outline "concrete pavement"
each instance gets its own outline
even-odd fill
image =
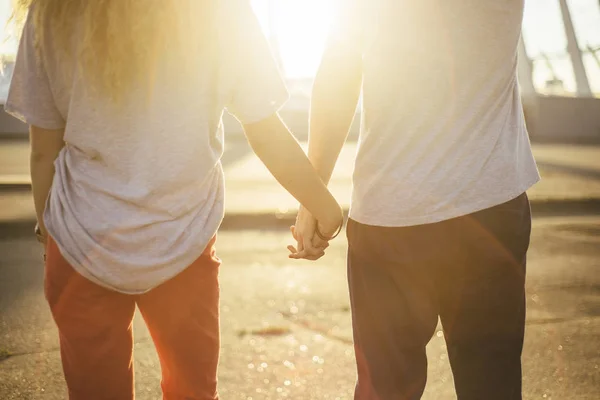
[[[534,152],[543,178],[529,193],[535,212],[553,211],[566,212],[600,212],[600,145],[572,145],[534,144]],[[298,203],[275,180],[243,140],[232,140],[227,143],[223,161],[226,177],[226,224],[249,227],[259,224],[287,223],[296,214]],[[0,221],[8,222],[31,221],[35,218],[29,191],[28,143],[22,140],[0,141]],[[335,196],[345,209],[349,207],[351,192],[351,180],[356,149],[356,142],[349,142],[344,146],[329,186]]]
[[[222,354],[219,373],[219,385],[222,399],[256,400],[273,399],[315,400],[320,399],[351,400],[355,376],[354,355],[351,343],[351,325],[345,271],[345,239],[335,240],[325,257],[317,263],[297,262],[286,258],[285,245],[289,243],[289,233],[283,230],[227,230],[220,234],[216,249],[222,259],[221,280]],[[524,399],[565,400],[597,400],[600,396],[600,276],[598,272],[600,254],[600,217],[546,217],[535,219],[528,269],[528,305],[527,330],[524,353]],[[66,394],[57,345],[57,332],[44,300],[41,249],[33,238],[0,238],[0,360],[2,351],[12,355],[0,362],[0,400],[63,400]],[[138,400],[160,399],[160,369],[158,360],[147,331],[138,314],[134,323],[136,387]],[[442,334],[439,328],[429,346],[429,380],[424,400],[456,399]]]

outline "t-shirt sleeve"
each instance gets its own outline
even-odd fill
[[[286,86],[267,40],[248,0],[220,0],[224,5],[221,10],[220,21],[220,52],[222,56],[220,62],[220,67],[226,93],[224,104],[228,111],[232,114],[243,124],[253,123],[265,119],[278,111],[289,98]]]
[[[47,71],[43,61],[38,55],[35,46],[35,33],[32,18],[27,18],[20,42],[8,95],[5,105],[5,111],[28,124],[47,129],[61,129],[65,127],[65,122],[63,117],[56,106]]]

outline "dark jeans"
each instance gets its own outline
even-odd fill
[[[355,400],[412,400],[421,398],[427,379],[426,346],[435,331],[439,316],[442,322],[458,400],[521,400],[521,355],[524,335],[526,254],[529,246],[531,227],[531,217],[528,197],[524,194],[507,203],[465,216],[433,224],[405,227],[375,227],[349,220],[347,232],[349,244],[348,266],[358,378]]]

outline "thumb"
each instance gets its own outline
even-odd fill
[[[299,240],[297,238],[296,232],[296,228],[293,224],[291,227],[290,225],[290,231],[292,235],[295,240]]]

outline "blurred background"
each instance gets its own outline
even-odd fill
[[[595,400],[600,399],[600,98],[600,0],[527,0],[520,54],[519,76],[527,122],[542,181],[529,191],[534,219],[527,280],[527,329],[524,352],[524,399]],[[222,358],[219,375],[221,396],[225,399],[352,399],[355,371],[345,267],[346,242],[342,237],[332,242],[326,256],[317,263],[290,261],[284,246],[292,243],[288,228],[294,221],[298,203],[280,187],[249,149],[238,122],[226,116],[227,143],[223,161],[226,177],[226,214],[216,247],[223,262],[221,273]],[[58,334],[44,300],[42,250],[32,234],[35,218],[31,197],[26,126],[0,111],[0,399],[65,399],[66,393],[57,345]],[[321,56],[328,27],[338,0],[251,0],[293,95],[281,115],[305,147],[311,84]],[[136,393],[140,400],[160,398],[160,366],[144,322],[137,315],[134,322]],[[428,347],[429,379],[424,400],[456,399],[440,326]],[[358,127],[356,120],[348,143],[344,147],[329,187],[341,204],[348,210]],[[11,31],[0,45],[0,104],[5,101],[17,47]],[[0,26],[9,18],[11,0],[0,0]]]
[[[521,54],[520,79],[531,125],[531,135],[539,134],[545,138],[555,138],[568,122],[563,119],[558,127],[537,113],[554,115],[556,108],[562,109],[567,116],[573,103],[554,99],[537,101],[536,95],[556,97],[598,97],[600,93],[600,2],[596,0],[526,0]],[[312,80],[318,66],[330,22],[338,0],[250,0],[259,18],[288,83],[292,97],[285,110],[306,111]],[[6,99],[17,45],[14,32],[8,31],[4,41],[0,45],[0,59],[3,69],[0,79],[0,103]],[[6,114],[0,117],[0,134],[26,131],[25,127],[15,123]],[[4,25],[10,16],[12,0],[0,0],[0,25]],[[304,137],[306,127],[302,117],[292,118],[294,131]],[[597,111],[597,107],[584,101],[576,104]],[[584,138],[589,134],[586,128],[585,132],[579,132],[575,135]],[[238,127],[232,124],[232,131],[241,133]]]

